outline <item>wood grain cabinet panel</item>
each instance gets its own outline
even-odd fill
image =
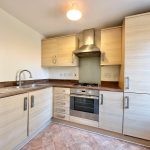
[[[70,113],[70,88],[65,88],[55,87],[54,90],[54,97],[53,95],[54,100],[53,107],[54,105],[53,115],[54,113],[54,118],[57,118],[65,120],[69,120],[70,116],[69,117]]]
[[[99,110],[99,127],[103,129],[120,133],[122,133],[122,129],[123,113],[123,92],[116,92],[104,91],[100,91],[100,95]]]
[[[147,93],[150,93],[150,46],[150,13],[145,13],[147,14],[144,14],[128,17],[125,19],[125,45],[124,43],[125,49],[125,75],[125,92]]]
[[[28,94],[21,94],[19,95],[13,96],[0,99],[0,149],[3,150],[10,150],[17,146],[19,144],[24,140],[27,138],[27,127],[28,109]]]
[[[51,120],[52,114],[52,88],[45,88],[47,89],[43,89],[36,91],[30,92],[29,95],[29,135],[30,135],[35,132],[39,130],[44,125]]]
[[[101,32],[101,65],[120,65],[121,63],[121,53],[122,45],[121,47],[122,39],[122,27],[119,26],[119,27],[110,28],[106,29],[102,29]]]
[[[46,67],[55,66],[77,66],[78,64],[78,59],[73,53],[73,52],[77,47],[77,40],[75,35],[67,35],[69,36],[64,36],[52,38],[49,38],[42,41],[42,66],[48,66]]]
[[[126,94],[125,92],[124,99],[124,123],[123,134],[128,135],[135,137],[142,138],[148,140],[150,140],[150,95],[146,94],[127,93]]]

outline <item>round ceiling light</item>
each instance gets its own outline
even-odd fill
[[[80,11],[76,9],[72,9],[68,11],[67,14],[67,18],[73,21],[76,21],[80,19],[82,15]]]
[[[67,11],[67,15],[66,13],[68,19],[73,21],[77,21],[78,20],[82,17],[82,13],[81,12],[78,8],[78,7],[76,3],[72,3],[71,8]]]

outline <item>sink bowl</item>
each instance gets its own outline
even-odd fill
[[[36,88],[41,87],[47,84],[29,84],[27,85],[22,85],[21,87],[17,86],[16,87],[16,88],[21,89],[32,88]]]
[[[39,88],[43,86],[46,86],[48,84],[29,84],[27,85],[22,85],[21,87],[17,86],[7,87],[4,88],[0,88],[0,94],[10,93],[11,92],[15,92],[21,90],[33,88]]]
[[[0,88],[0,94],[6,94],[4,93],[14,92],[18,90],[17,88],[11,87],[6,87],[4,88]]]

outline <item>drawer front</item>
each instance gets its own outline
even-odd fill
[[[69,101],[57,101],[57,99],[54,103],[54,107],[61,107],[59,108],[64,107],[65,107],[69,108],[70,106],[70,105]]]
[[[61,94],[57,94],[59,95],[55,94],[54,95],[54,101],[69,101],[70,100],[70,96],[69,95]]]
[[[55,87],[54,90],[54,94],[70,94],[70,88],[63,88]]]
[[[68,114],[69,116],[69,111],[70,113],[69,108],[61,107],[54,107],[54,113],[58,112],[56,113]]]
[[[54,114],[54,118],[63,119],[64,120],[68,120],[69,121],[70,120],[70,116],[65,114],[55,113]]]

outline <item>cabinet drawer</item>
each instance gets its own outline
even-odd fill
[[[59,106],[55,107],[54,108],[54,113],[55,113],[68,114],[69,116],[69,108],[65,107],[67,108],[63,107],[57,107]]]
[[[54,107],[67,107],[67,109],[70,105],[69,101],[55,101],[54,103]]]
[[[70,120],[70,116],[65,114],[55,113],[54,114],[54,118],[56,118],[66,120]]]
[[[69,101],[70,100],[70,96],[69,95],[61,94],[55,94],[54,97],[54,101],[63,101],[61,100],[65,101]]]
[[[55,87],[54,90],[54,95],[57,94],[70,94],[70,88],[63,88]]]

